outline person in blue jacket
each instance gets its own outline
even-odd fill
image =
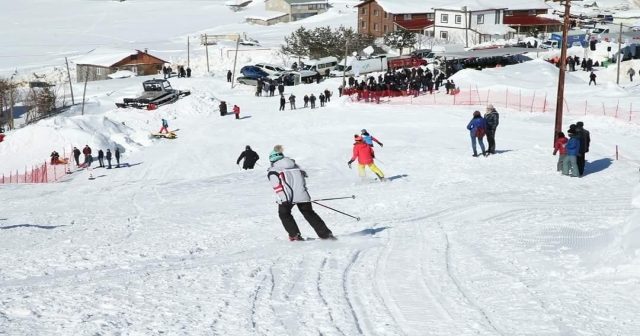
[[[571,177],[579,177],[579,172],[577,162],[577,158],[580,153],[580,141],[574,129],[571,129],[567,132],[570,138],[565,146],[566,151],[566,155],[564,159],[562,172],[564,176],[569,176],[569,171],[571,170]]]
[[[471,139],[473,152],[473,157],[477,157],[479,156],[477,152],[476,141],[478,141],[483,154],[481,155],[486,156],[485,145],[484,147],[483,139],[485,135],[486,125],[485,119],[481,115],[480,111],[474,111],[472,119],[467,126],[467,128],[470,132]]]
[[[365,143],[371,147],[374,147],[373,143],[375,142],[376,143],[380,145],[380,147],[383,147],[383,145],[379,140],[374,137],[370,135],[366,129],[362,129],[361,131],[362,137]]]

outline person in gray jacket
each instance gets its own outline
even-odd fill
[[[497,128],[499,124],[499,114],[491,103],[486,106],[486,113],[484,117],[486,123],[486,127],[485,132],[487,136],[488,146],[487,154],[495,154],[495,135]]]
[[[324,239],[335,239],[331,231],[317,213],[313,210],[310,196],[307,190],[305,178],[308,177],[306,173],[298,167],[294,160],[284,156],[282,146],[277,145],[269,155],[269,159],[271,166],[268,170],[268,178],[272,187],[276,193],[278,200],[278,209],[279,217],[283,225],[289,236],[290,241],[304,241],[297,224],[291,212],[295,205],[316,232],[319,238]]]

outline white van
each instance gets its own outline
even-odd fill
[[[620,26],[618,25],[600,25],[593,29],[589,32],[593,35],[597,35],[599,38],[603,34],[607,34],[620,33]],[[623,26],[623,32],[627,32],[631,29]]]
[[[307,71],[311,71],[319,73],[321,75],[327,75],[333,70],[334,70],[338,63],[338,59],[335,57],[324,57],[326,58],[315,59],[304,61],[302,66],[302,70]]]
[[[346,62],[347,66],[345,71],[344,61],[341,62],[336,66],[335,70],[331,71],[330,76],[343,76],[343,71],[345,76],[357,76],[368,73],[375,72],[386,71],[388,68],[388,62],[386,57],[371,58],[365,59],[357,59],[353,57],[348,57]]]

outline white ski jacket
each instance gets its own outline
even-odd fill
[[[292,159],[286,157],[276,162],[272,166],[268,171],[268,179],[278,198],[278,205],[286,202],[293,203],[304,203],[312,201],[307,190],[305,177],[302,171]]]

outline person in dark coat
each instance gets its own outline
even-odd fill
[[[597,85],[596,81],[596,77],[597,77],[595,73],[592,71],[589,77],[590,77],[589,86],[590,86],[593,81],[594,86],[595,85]]]
[[[284,95],[281,94],[280,97],[280,106],[279,110],[282,111],[284,111],[285,110],[286,100],[284,96]]]
[[[187,78],[190,78],[191,76],[192,69],[191,71],[190,67],[187,67],[186,72]]]
[[[277,87],[279,93],[281,96],[284,92],[285,87],[284,86],[281,82]]]
[[[231,70],[228,70],[227,75],[227,82],[232,82],[232,74]]]
[[[73,150],[73,154],[76,164],[76,166],[79,166],[79,160],[81,153],[79,149],[76,148],[78,147],[74,147]]]
[[[314,109],[315,107],[316,98],[312,93],[311,96],[309,98],[311,106],[311,109]]]
[[[112,169],[111,163],[112,157],[112,153],[109,148],[108,150],[107,148],[106,157],[106,158],[108,165],[107,169]]]
[[[83,151],[82,151],[85,156],[84,163],[85,165],[90,166],[92,161],[92,152],[91,148],[87,145],[83,148]]]
[[[324,93],[325,99],[327,103],[331,101],[330,100],[331,92],[327,89],[325,89]]]
[[[222,101],[219,105],[219,109],[220,113],[221,116],[225,116],[227,113],[227,106],[226,102]]]
[[[303,108],[307,108],[308,106],[308,105],[310,98],[309,99],[308,95],[305,95],[303,98],[304,104]]]
[[[239,165],[240,161],[244,159],[243,166],[242,168],[245,170],[250,169],[254,169],[255,163],[259,160],[259,156],[255,151],[254,152],[248,144],[240,155],[238,159],[236,164]]]
[[[495,135],[497,128],[499,124],[499,114],[491,103],[486,106],[486,112],[484,117],[486,124],[485,133],[487,137],[488,145],[487,154],[495,154]]]
[[[586,155],[589,151],[590,143],[590,132],[584,128],[584,122],[580,121],[576,123],[575,128],[576,135],[580,143],[580,148],[579,153],[577,157],[577,163],[579,174],[580,176],[584,175],[585,166],[586,160]]]
[[[325,102],[325,97],[323,93],[320,93],[319,97],[318,97],[320,101],[320,106],[323,107]]]
[[[295,102],[296,96],[292,94],[291,94],[289,98],[290,105],[290,109],[293,110],[297,109],[296,108]]]
[[[99,167],[105,168],[104,167],[104,152],[100,149],[99,148],[98,155]]]
[[[115,152],[116,164],[117,162],[116,168],[119,168],[120,166],[120,153],[119,148],[116,148]]]

